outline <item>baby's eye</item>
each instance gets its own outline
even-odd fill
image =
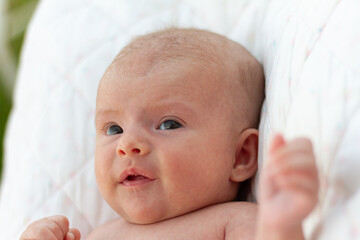
[[[114,135],[123,133],[123,129],[120,126],[116,125],[111,125],[111,126],[107,128],[106,133],[108,135]]]
[[[180,128],[183,126],[181,124],[174,120],[167,120],[163,122],[159,127],[160,130],[168,130]]]

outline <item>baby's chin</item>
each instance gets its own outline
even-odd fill
[[[118,214],[128,222],[134,224],[144,225],[147,224],[151,224],[162,221],[163,221],[176,216],[168,215],[164,214],[164,211],[155,211],[151,209],[146,210],[144,209],[133,209],[131,210],[118,212]]]
[[[164,221],[162,220],[166,220],[167,219],[163,219],[147,218],[125,218],[126,221],[132,224],[143,225],[153,224],[159,222]]]
[[[166,210],[165,208],[153,209],[138,209],[140,208],[133,209],[129,209],[126,211],[117,211],[120,216],[128,222],[134,224],[144,225],[148,224],[152,224],[163,221],[179,217],[203,207],[202,205],[201,207],[192,209],[185,209],[185,208],[174,210],[176,209]]]

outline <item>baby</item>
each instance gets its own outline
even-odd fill
[[[314,207],[317,201],[318,182],[312,145],[309,140],[301,138],[286,142],[280,134],[273,137],[259,184],[259,207],[253,203],[243,201],[249,193],[249,184],[257,171],[258,133],[259,115],[264,96],[264,78],[261,66],[250,53],[238,44],[222,36],[202,30],[173,28],[138,37],[122,50],[106,71],[99,85],[96,110],[96,124],[97,134],[95,160],[95,171],[99,189],[105,200],[122,217],[96,228],[87,239],[230,239],[278,239],[303,239],[301,222]],[[69,229],[69,222],[65,216],[54,216],[31,223],[20,239],[80,239],[80,232],[76,229]]]

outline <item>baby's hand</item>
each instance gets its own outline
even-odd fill
[[[290,230],[301,226],[302,220],[310,213],[317,203],[318,189],[319,185],[318,180],[318,175],[315,162],[315,158],[310,140],[301,137],[291,141],[285,141],[281,135],[276,135],[272,140],[267,158],[260,176],[259,195],[259,216],[262,223],[274,229]]]
[[[74,228],[69,229],[69,222],[67,218],[63,216],[57,215],[41,219],[30,224],[21,236],[19,240],[76,240],[80,240],[81,235],[78,229]]]

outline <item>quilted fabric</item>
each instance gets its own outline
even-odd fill
[[[95,226],[117,217],[102,199],[97,189],[93,168],[95,135],[94,122],[94,112],[97,84],[107,66],[123,46],[134,36],[163,28],[170,25],[203,28],[225,35],[247,47],[264,65],[266,77],[266,99],[262,113],[260,144],[260,164],[266,151],[268,139],[273,131],[281,131],[288,137],[304,135],[313,139],[321,180],[320,202],[305,224],[307,239],[360,239],[360,178],[356,175],[359,169],[360,143],[360,75],[360,27],[359,1],[349,0],[319,0],[315,1],[285,0],[226,0],[200,0],[196,1],[186,0],[117,1],[65,0],[60,1],[42,0],[31,23],[23,50],[16,89],[13,109],[7,132],[5,166],[0,199],[0,239],[17,239],[28,223],[37,219],[54,214],[62,214],[69,217],[71,225],[80,229],[84,238]]]
[[[267,99],[263,108],[262,122],[261,127],[265,144],[270,133],[274,131],[283,132],[287,137],[306,136],[313,140],[320,177],[321,186],[318,206],[307,220],[305,226],[307,239],[360,239],[360,178],[358,174],[360,169],[360,44],[360,28],[356,25],[360,24],[360,2],[348,0],[339,1],[335,0],[317,1],[308,0],[291,2],[281,1],[273,1],[268,8],[261,33],[262,37],[267,39],[263,44],[263,61],[266,74],[266,87]],[[263,153],[267,150],[264,144]]]

